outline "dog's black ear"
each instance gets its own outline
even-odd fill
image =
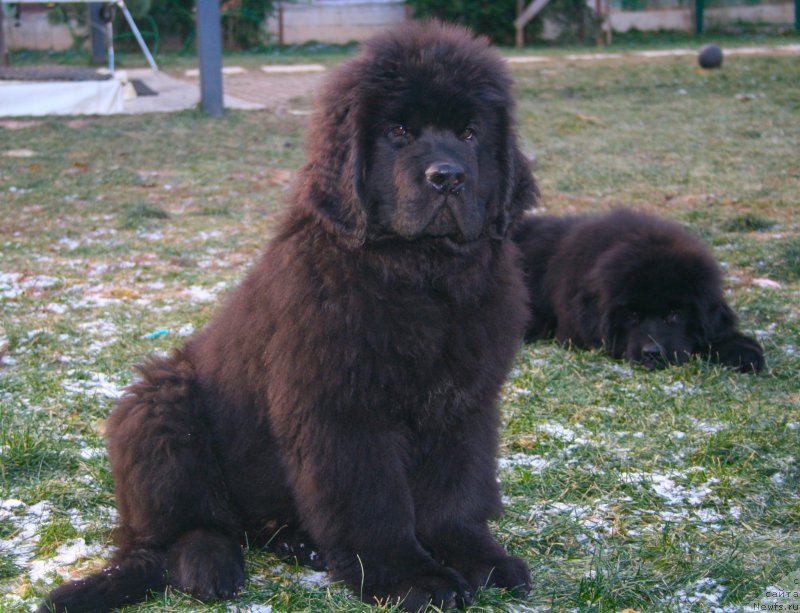
[[[702,343],[706,345],[712,344],[718,340],[726,337],[736,330],[738,323],[736,315],[723,299],[712,300],[699,315],[700,319],[702,337]]]
[[[367,215],[363,196],[364,164],[358,118],[358,84],[350,81],[357,70],[341,70],[329,82],[323,91],[308,129],[306,147],[308,158],[301,170],[295,199],[302,206],[309,207],[328,231],[335,235],[348,246],[356,247],[363,244],[366,237]]]
[[[535,206],[539,196],[539,190],[531,171],[529,162],[525,156],[518,148],[512,137],[505,156],[504,165],[504,192],[491,220],[490,237],[497,239],[504,238],[510,226],[527,210]]]
[[[597,330],[602,341],[602,345],[607,353],[618,360],[624,357],[628,343],[629,329],[628,323],[630,316],[629,310],[623,305],[616,304],[607,296],[602,296],[583,294],[581,302],[584,308],[588,310],[593,303],[608,303],[604,306],[599,306],[598,309],[601,315]]]

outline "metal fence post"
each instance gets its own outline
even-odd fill
[[[106,63],[106,25],[101,16],[102,3],[91,2],[89,6],[90,37],[91,43],[91,64],[98,65]]]
[[[203,107],[210,116],[222,116],[224,111],[223,100],[221,32],[219,0],[196,0],[197,14],[197,36],[200,71],[201,97]]]
[[[4,66],[4,67],[9,65],[9,59],[7,50],[6,45],[5,37],[4,20],[4,8],[2,2],[0,2],[0,66]]]
[[[800,0],[795,0],[794,4],[795,22],[795,30],[800,32]]]
[[[695,0],[695,32],[700,35],[703,31],[704,4],[704,0]]]

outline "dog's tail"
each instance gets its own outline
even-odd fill
[[[150,591],[160,591],[166,588],[167,580],[165,557],[163,553],[147,549],[136,549],[117,556],[110,566],[85,578],[62,584],[51,592],[39,608],[37,613],[104,613],[116,608],[144,600]]]

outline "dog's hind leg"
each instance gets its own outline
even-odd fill
[[[244,560],[240,545],[242,531],[229,500],[203,407],[199,398],[192,364],[182,353],[176,352],[172,357],[152,359],[139,368],[142,377],[130,386],[108,419],[107,436],[119,514],[117,537],[118,551],[109,568],[83,580],[63,586],[52,592],[45,604],[54,610],[74,613],[111,609],[105,603],[129,603],[145,598],[151,589],[162,589],[168,583],[201,599],[227,598],[235,594],[244,584]],[[135,564],[134,559],[148,559],[148,565]],[[103,575],[116,577],[115,581],[104,580]]]
[[[214,446],[191,362],[179,351],[170,358],[150,360],[139,368],[142,378],[131,386],[108,421],[109,454],[116,483],[117,499],[125,540],[166,550],[168,581],[176,587],[204,600],[231,597],[244,583],[244,561],[239,543],[243,532],[229,501],[221,470],[214,452]]]
[[[83,612],[102,613],[144,599],[151,590],[162,590],[166,585],[163,554],[147,549],[129,549],[119,561],[100,571],[85,578],[63,584],[52,591],[39,608],[37,613],[79,613]]]

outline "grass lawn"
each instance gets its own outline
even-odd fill
[[[519,132],[526,151],[534,155],[547,213],[586,212],[626,204],[683,222],[707,241],[724,268],[728,298],[741,317],[743,329],[760,337],[770,366],[758,376],[738,375],[700,361],[651,373],[591,352],[571,352],[550,342],[522,348],[503,395],[504,426],[499,472],[508,512],[493,525],[501,541],[530,564],[535,589],[522,601],[494,589],[479,593],[473,611],[738,611],[756,604],[800,608],[800,596],[781,601],[778,588],[800,588],[800,299],[800,62],[797,57],[727,57],[722,71],[700,72],[691,58],[582,64],[557,61],[517,68]],[[230,112],[216,121],[198,113],[2,122],[0,142],[0,611],[28,611],[55,582],[99,568],[109,551],[115,515],[110,471],[103,445],[104,420],[138,360],[155,352],[167,352],[208,319],[220,297],[239,280],[268,238],[292,174],[302,160],[302,134],[308,118],[264,112]],[[171,591],[131,611],[373,611],[323,575],[280,564],[273,556],[250,550],[247,588],[234,602],[204,605]]]

